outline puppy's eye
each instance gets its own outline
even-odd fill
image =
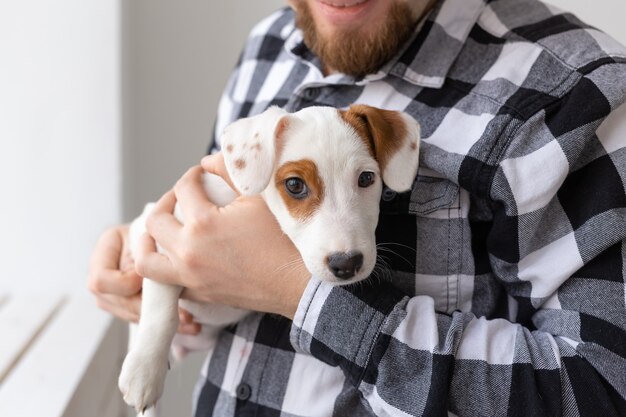
[[[362,172],[359,177],[358,182],[359,187],[364,188],[368,187],[374,183],[375,179],[375,175],[373,172],[365,171],[367,172]]]
[[[294,198],[299,199],[303,199],[308,196],[308,188],[303,180],[296,177],[292,177],[285,180],[285,187],[288,193]]]

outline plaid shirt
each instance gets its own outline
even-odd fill
[[[237,118],[259,113],[272,104],[294,111],[314,104],[344,108],[356,102],[407,112],[422,124],[421,168],[410,192],[399,194],[384,188],[377,236],[381,265],[376,278],[350,287],[335,287],[311,278],[293,321],[272,315],[252,314],[235,327],[224,331],[207,359],[197,391],[196,416],[435,416],[446,415],[471,416],[626,416],[626,243],[626,54],[626,50],[606,35],[570,15],[533,0],[447,0],[439,3],[417,28],[413,37],[381,71],[359,79],[339,74],[324,77],[319,60],[305,46],[290,9],[281,10],[259,23],[253,30],[220,104],[216,132]]]

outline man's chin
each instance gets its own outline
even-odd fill
[[[362,26],[364,21],[367,21],[368,17],[378,12],[380,0],[317,0],[312,3],[315,8],[315,13],[321,24],[327,27],[332,27],[348,29],[354,29]]]
[[[326,69],[354,76],[362,76],[375,72],[395,55],[401,46],[410,36],[414,27],[414,23],[411,17],[411,12],[407,4],[403,2],[393,2],[388,13],[380,14],[379,20],[370,25],[337,25],[318,23],[307,0],[295,1],[296,7],[296,26],[302,30],[305,44],[320,58]],[[370,0],[355,6],[356,13],[353,17],[355,22],[368,21],[361,14],[383,2],[377,0]],[[335,11],[338,15],[344,12],[342,19],[348,17],[347,12]],[[323,3],[319,0],[314,0],[313,4],[317,6]],[[323,5],[327,7],[337,10],[337,7]]]

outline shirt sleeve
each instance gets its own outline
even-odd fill
[[[433,299],[427,296],[407,297],[387,283],[337,287],[315,280],[309,284],[297,310],[290,338],[296,349],[342,369],[375,414],[383,416],[446,415],[448,411],[460,416],[495,415],[596,415],[609,416],[626,415],[626,304],[625,294],[626,256],[626,109],[626,65],[614,63],[600,67],[582,76],[576,86],[566,95],[520,125],[511,136],[488,189],[493,216],[486,243],[493,273],[506,291],[510,309],[514,309],[515,320],[487,319],[468,312],[437,313]]]

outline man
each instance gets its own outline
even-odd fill
[[[410,193],[383,192],[377,239],[387,269],[364,285],[337,288],[315,280],[297,261],[292,268],[280,268],[298,256],[259,198],[242,198],[220,211],[205,200],[199,181],[200,167],[192,168],[159,203],[147,226],[151,236],[168,251],[168,256],[155,253],[152,239],[145,237],[136,266],[140,274],[189,288],[184,296],[273,314],[254,314],[222,334],[203,370],[195,415],[386,415],[526,416],[531,415],[605,416],[626,415],[626,317],[624,277],[626,273],[626,50],[600,32],[535,0],[444,0],[292,0],[293,10],[281,10],[255,27],[220,104],[217,132],[234,119],[258,113],[274,103],[292,111],[315,104],[344,108],[355,102],[408,112],[422,124],[421,170]],[[103,307],[124,317],[133,315],[123,305],[137,299],[137,279],[123,269],[123,227],[105,234],[94,254],[92,285]],[[219,153],[203,159],[203,169],[226,176]],[[183,227],[169,214],[178,200],[188,220]],[[186,332],[198,330],[186,316]]]

